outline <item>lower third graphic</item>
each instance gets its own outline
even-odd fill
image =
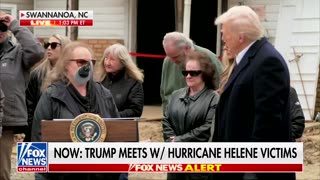
[[[22,142],[18,142],[17,147],[17,171],[20,172],[47,172],[47,143],[42,142],[26,143]]]

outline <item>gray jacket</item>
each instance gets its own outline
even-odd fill
[[[26,106],[25,93],[27,86],[29,76],[29,72],[32,66],[38,62],[43,58],[44,54],[44,50],[36,37],[32,33],[28,28],[24,27],[20,27],[17,20],[14,20],[9,27],[9,29],[14,35],[18,42],[17,44],[13,44],[13,43],[5,40],[2,53],[0,53],[0,81],[2,84],[2,89],[5,95],[4,107],[4,111],[3,126],[23,126],[27,125],[27,110]]]
[[[213,117],[214,117],[216,107],[219,100],[219,95],[214,91],[210,89],[205,88],[195,95],[193,96],[188,96],[188,88],[183,88],[174,92],[171,97],[169,101],[163,122],[163,131],[164,141],[170,141],[169,138],[171,136],[175,136],[175,142],[208,142],[210,135],[210,130],[211,126],[214,121]]]

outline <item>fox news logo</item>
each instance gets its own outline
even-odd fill
[[[47,170],[47,143],[41,143],[43,142],[37,143],[30,143],[18,142],[17,147],[17,171],[20,172],[46,172]]]

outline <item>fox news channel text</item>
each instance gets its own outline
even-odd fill
[[[53,26],[51,27],[58,26],[93,26],[93,11],[83,11],[85,10],[77,11],[66,10],[62,11],[42,10],[41,11],[35,10],[28,10],[24,11],[20,11],[19,13],[20,19],[19,18],[20,24],[20,26]]]
[[[302,172],[303,164],[303,143],[201,143],[101,143],[27,143],[19,142],[17,146],[17,171],[20,172]]]

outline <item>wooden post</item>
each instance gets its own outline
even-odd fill
[[[70,39],[73,40],[77,40],[78,38],[78,27],[76,26],[72,26],[70,29]],[[79,0],[69,0],[70,2],[70,10],[79,10]]]
[[[184,0],[183,17],[183,32],[188,38],[190,35],[190,30],[191,14],[191,6],[192,0]]]
[[[183,31],[183,14],[184,4],[184,0],[176,0],[175,3],[175,12],[176,20],[175,18],[176,27],[176,31],[181,32]]]

